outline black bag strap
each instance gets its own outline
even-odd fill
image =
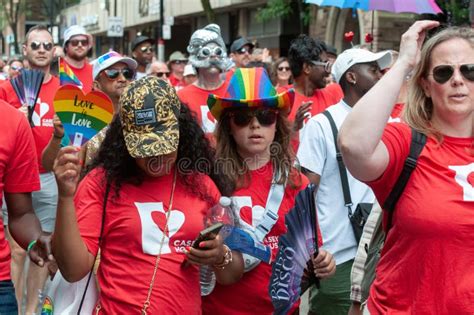
[[[392,190],[389,195],[386,199],[383,205],[383,209],[388,211],[389,215],[387,227],[387,231],[391,226],[393,213],[395,206],[404,190],[409,179],[413,171],[416,167],[418,158],[422,151],[426,143],[427,137],[422,133],[412,128],[412,134],[409,154],[406,159],[402,170]]]
[[[347,171],[345,165],[343,161],[342,155],[338,147],[337,142],[338,130],[336,126],[335,122],[328,110],[322,112],[327,118],[329,122],[331,127],[335,145],[336,151],[336,156],[342,187],[344,198],[344,202],[349,211],[349,217],[352,216],[352,209],[351,211],[352,202],[348,180]]]
[[[111,184],[107,181],[106,188],[103,202],[102,215],[101,227],[100,231],[98,243],[99,243],[99,249],[100,251],[100,247],[104,229],[105,221],[105,215],[106,207],[110,190]],[[77,315],[80,315],[82,307],[84,302],[88,287],[90,283],[93,272],[94,265],[97,258],[97,253],[94,260],[94,263],[89,274],[87,281],[81,300],[78,310]]]

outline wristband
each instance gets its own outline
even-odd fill
[[[30,242],[27,248],[27,251],[28,253],[37,242],[37,240],[34,240]]]
[[[232,252],[228,246],[223,244],[225,252],[223,257],[223,261],[222,262],[218,264],[214,264],[213,266],[218,269],[224,269],[228,264],[232,262]]]

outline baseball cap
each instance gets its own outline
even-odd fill
[[[145,42],[148,42],[153,45],[154,43],[153,39],[150,38],[146,36],[137,36],[132,42],[131,47],[131,51],[133,51],[141,44]]]
[[[176,51],[172,53],[169,58],[169,62],[171,62],[179,60],[187,60],[186,56],[181,52],[180,51]]]
[[[122,62],[126,64],[131,70],[136,70],[137,66],[137,62],[129,57],[125,57],[114,51],[110,51],[102,55],[93,62],[93,80],[95,80],[101,71],[102,71],[117,63]]]
[[[250,41],[247,39],[242,37],[242,38],[237,39],[231,44],[230,48],[230,52],[232,53],[237,51],[246,45],[250,45],[252,49],[254,46],[254,44]]]
[[[121,96],[120,101],[120,116],[122,124],[124,138],[128,152],[134,158],[143,158],[164,155],[174,152],[178,149],[179,137],[179,125],[178,120],[181,104],[179,99],[173,87],[157,77],[149,76],[130,83]]]
[[[193,75],[197,75],[197,74],[194,68],[191,64],[187,64],[184,69],[183,76]]]
[[[332,67],[332,73],[336,82],[339,83],[341,78],[347,70],[351,67],[356,64],[373,62],[376,61],[381,69],[384,69],[390,66],[392,58],[390,51],[384,51],[377,53],[373,53],[365,49],[356,48],[352,48],[346,50],[340,54],[338,56]]]
[[[63,47],[65,47],[66,46],[68,41],[74,36],[78,35],[82,35],[87,36],[88,39],[91,44],[92,42],[92,36],[89,34],[87,32],[84,27],[83,27],[79,25],[72,25],[64,31],[64,40]]]

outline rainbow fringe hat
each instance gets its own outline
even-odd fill
[[[286,91],[278,94],[272,84],[264,68],[238,68],[234,73],[230,80],[225,97],[220,97],[211,93],[208,97],[207,104],[211,113],[217,120],[219,120],[223,110],[230,108],[236,109],[241,108],[253,108],[264,107],[277,109],[289,113],[294,101],[294,90],[292,89]]]

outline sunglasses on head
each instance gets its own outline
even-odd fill
[[[164,76],[168,77],[170,76],[170,72],[154,72],[150,73],[150,74],[159,78],[164,77]]]
[[[140,48],[140,51],[143,53],[148,52],[152,52],[150,53],[154,52],[154,48],[151,46],[144,46]]]
[[[51,42],[46,42],[32,41],[30,45],[31,49],[36,51],[36,50],[40,49],[41,46],[41,44],[46,51],[51,51],[53,47],[53,43]]]
[[[435,81],[440,84],[443,84],[450,80],[454,73],[455,67],[451,65],[439,65],[434,68],[432,74]],[[460,65],[459,69],[463,77],[469,81],[474,82],[474,64],[464,64]]]
[[[239,54],[246,54],[244,53],[252,54],[253,50],[254,49],[250,48],[243,47],[236,51]]]
[[[320,66],[324,67],[324,70],[329,73],[331,72],[332,64],[330,61],[323,62],[321,61],[315,61],[311,60],[311,62],[313,65]]]
[[[290,71],[290,67],[278,67],[278,71]]]
[[[113,80],[117,79],[118,78],[120,73],[124,76],[124,78],[128,80],[132,80],[134,78],[135,74],[136,73],[132,70],[128,68],[123,68],[125,69],[108,69],[104,70],[104,72],[107,78]]]
[[[269,126],[276,122],[278,114],[277,110],[267,109],[258,109],[256,110],[249,110],[235,111],[230,113],[230,117],[231,117],[235,125],[242,127],[247,126],[255,116],[258,121],[261,126]]]
[[[212,48],[208,47],[203,47],[199,50],[198,55],[198,57],[203,58],[207,58],[211,56],[212,55],[219,57],[221,57],[224,53],[224,52],[221,47],[215,46],[217,47]]]
[[[88,39],[73,39],[68,42],[74,47],[77,47],[80,43],[83,46],[88,46],[89,42]]]

